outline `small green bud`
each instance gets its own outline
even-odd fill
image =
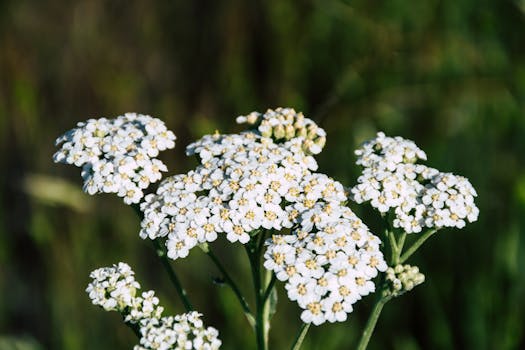
[[[287,124],[285,128],[285,137],[288,141],[289,140],[295,137],[295,129],[291,124]]]
[[[318,127],[314,124],[310,124],[307,128],[308,134],[307,132],[307,136],[309,139],[313,139],[317,135]]]
[[[285,129],[283,125],[281,124],[277,124],[273,129],[273,133],[276,140],[277,140],[281,139],[285,137]]]
[[[301,128],[296,128],[296,137],[300,137],[305,138],[307,137],[307,130],[303,127],[299,127]]]
[[[257,123],[259,119],[260,114],[256,112],[253,112],[246,116],[248,125],[249,124],[253,124],[252,125]]]
[[[386,272],[386,282],[389,286],[389,291],[386,293],[394,296],[398,296],[406,292],[412,290],[416,286],[424,282],[425,278],[423,274],[419,272],[419,268],[415,266],[405,265],[398,265],[393,268],[389,267]]]
[[[326,144],[326,137],[322,136],[320,137],[319,137],[314,141],[316,145],[320,147],[320,148],[324,148],[324,147]]]

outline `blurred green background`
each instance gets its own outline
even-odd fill
[[[162,155],[172,174],[187,171],[195,162],[184,155],[185,145],[216,128],[225,133],[239,131],[234,122],[236,115],[278,106],[291,106],[320,123],[328,133],[327,147],[318,157],[320,169],[349,187],[359,175],[352,149],[379,130],[412,139],[427,152],[429,166],[467,176],[479,192],[480,220],[463,230],[442,230],[413,259],[427,276],[427,282],[386,306],[369,349],[525,349],[525,44],[525,0],[336,1],[242,0],[147,1],[58,1],[0,0],[0,349],[131,349],[137,341],[116,315],[92,306],[84,291],[90,270],[120,261],[130,263],[144,289],[155,289],[170,313],[183,310],[149,244],[138,237],[139,222],[130,208],[111,195],[88,196],[80,192],[81,181],[78,168],[52,164],[55,138],[81,120],[133,111],[160,117],[178,137],[177,148]],[[197,250],[187,259],[173,263],[207,322],[220,330],[225,349],[252,349],[253,337],[230,290],[209,283],[217,272]],[[335,325],[326,324],[309,332],[304,349],[350,349],[356,344],[374,298],[370,296],[357,304],[348,322]],[[299,325],[299,309],[281,294],[279,311],[274,318],[271,339],[273,349],[287,349]],[[217,242],[216,248],[239,279],[248,281],[247,260],[239,247]],[[372,228],[378,227],[378,216],[366,209],[352,206]]]

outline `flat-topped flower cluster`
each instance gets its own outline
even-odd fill
[[[91,272],[90,277],[92,281],[88,286],[86,290],[93,304],[100,306],[107,311],[117,311],[125,316],[125,322],[136,323],[145,318],[159,318],[163,311],[163,307],[158,305],[159,301],[152,290],[142,293],[140,297],[136,294],[141,287],[134,277],[134,273],[130,266],[121,262],[110,267],[105,267],[97,269]]]
[[[97,193],[114,193],[123,198],[126,204],[138,203],[143,196],[143,190],[153,183],[161,179],[161,171],[167,171],[166,165],[156,158],[161,151],[175,147],[175,135],[165,127],[164,122],[150,116],[132,113],[127,113],[114,119],[90,119],[84,122],[79,122],[76,128],[70,130],[56,140],[56,145],[61,145],[61,149],[54,154],[54,161],[74,165],[82,168],[81,174],[84,181],[83,190],[91,195]]]
[[[142,223],[141,237],[153,239],[167,236],[168,255],[174,259],[187,256],[189,250],[198,244],[214,241],[221,232],[232,242],[248,243],[250,237],[250,233],[261,228],[279,230],[293,226],[294,212],[288,203],[296,203],[301,193],[301,179],[309,172],[309,168],[315,168],[317,164],[313,158],[295,150],[296,146],[291,140],[281,145],[276,144],[270,139],[249,132],[238,135],[209,135],[187,147],[187,155],[198,155],[201,163],[196,169],[187,173],[168,178],[162,182],[155,194],[147,195],[141,206],[145,218]]]
[[[116,311],[122,314],[125,322],[138,329],[141,336],[139,345],[134,346],[134,350],[211,350],[220,348],[221,342],[218,338],[218,331],[212,327],[205,328],[198,312],[190,312],[182,315],[162,317],[163,307],[159,305],[159,299],[154,295],[154,291],[143,292],[140,297],[136,295],[141,285],[134,279],[134,273],[129,265],[121,262],[110,267],[104,267],[93,271],[90,275],[92,281],[88,286],[86,291],[94,304],[100,306],[107,311]]]
[[[358,158],[356,163],[364,168],[362,174],[358,179],[358,184],[351,189],[352,199],[358,203],[369,202],[371,206],[382,213],[386,213],[392,210],[394,214],[393,226],[402,229],[408,233],[420,232],[424,228],[438,229],[442,227],[452,227],[463,228],[467,222],[477,221],[479,211],[474,202],[477,193],[466,177],[441,172],[436,169],[415,163],[419,160],[426,160],[426,154],[411,141],[398,137],[388,137],[380,131],[375,139],[365,142],[362,147],[355,152]]]
[[[319,138],[324,137],[324,131],[312,121],[290,109],[268,110],[264,115],[254,112],[237,120],[259,125],[258,129],[230,135],[208,135],[187,147],[187,155],[198,155],[200,165],[194,170],[165,179],[154,194],[147,195],[141,206],[144,216],[140,237],[149,239],[165,238],[169,258],[176,259],[186,257],[191,249],[201,243],[213,242],[222,234],[231,242],[248,243],[252,236],[264,230],[274,233],[273,239],[267,242],[265,267],[275,273],[281,281],[287,281],[286,287],[291,300],[295,300],[304,311],[301,317],[307,323],[321,324],[326,321],[344,321],[354,302],[373,291],[375,285],[370,281],[387,266],[379,249],[380,240],[369,232],[367,228],[344,204],[347,200],[343,185],[323,174],[315,173],[318,164],[311,155],[321,150]],[[308,148],[308,139],[320,148]],[[300,131],[292,133],[289,127],[295,127]],[[289,129],[288,133],[280,134],[281,129]],[[268,132],[266,126],[271,126],[273,131]],[[283,230],[284,235],[276,235]]]
[[[319,202],[312,208],[302,212],[299,219],[299,225],[293,230],[291,235],[275,235],[267,242],[268,248],[264,256],[265,260],[264,266],[275,273],[278,279],[286,282],[285,286],[289,299],[298,303],[304,310],[300,318],[306,323],[321,324],[325,322],[343,322],[353,309],[352,305],[364,296],[375,291],[375,285],[371,280],[381,271],[385,271],[387,267],[379,248],[381,242],[378,237],[374,236],[356,215],[349,209],[337,203]]]
[[[310,119],[290,108],[278,108],[264,113],[254,112],[237,118],[238,123],[247,125],[247,129],[238,134],[214,134],[205,136],[187,147],[186,155],[197,157],[199,164],[193,170],[164,179],[154,193],[143,195],[151,183],[159,181],[166,166],[156,158],[161,151],[175,147],[175,136],[160,120],[144,115],[129,113],[112,120],[103,118],[85,121],[56,140],[61,149],[54,154],[54,161],[81,166],[85,192],[92,194],[103,192],[116,193],[128,204],[139,204],[142,215],[140,238],[155,240],[165,244],[167,256],[172,259],[186,258],[193,247],[215,241],[222,236],[232,243],[248,244],[248,255],[255,245],[257,260],[263,255],[263,266],[274,274],[269,291],[276,279],[283,282],[289,299],[296,302],[302,310],[301,319],[306,323],[345,322],[355,302],[375,291],[374,278],[381,272],[387,271],[380,291],[390,297],[401,295],[425,280],[418,268],[407,265],[387,266],[380,248],[381,242],[345,204],[350,199],[358,203],[368,202],[385,216],[391,225],[411,234],[428,228],[428,235],[442,227],[461,227],[477,219],[479,211],[474,202],[476,191],[466,178],[419,164],[419,160],[426,160],[426,154],[412,141],[379,133],[355,152],[363,171],[349,195],[341,183],[317,171],[318,165],[313,156],[321,152],[326,142],[326,132]],[[95,305],[122,313],[125,322],[140,333],[140,343],[133,350],[180,349],[218,349],[221,343],[216,329],[204,326],[197,311],[175,316],[162,316],[163,309],[153,291],[139,293],[140,286],[128,264],[120,263],[111,267],[100,268],[91,273],[92,281],[86,290]],[[391,231],[391,253],[400,257],[405,235],[398,241]],[[266,327],[256,323],[257,332]]]

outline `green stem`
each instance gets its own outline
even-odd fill
[[[377,292],[378,296],[372,310],[361,336],[359,343],[356,349],[359,350],[365,350],[367,347],[383,308],[391,297],[386,295],[386,292],[388,288],[383,282],[383,276],[378,284],[382,286]],[[388,229],[386,232],[390,245],[390,265],[394,266],[399,263],[400,255],[402,251],[407,233],[403,233],[397,240],[393,231]]]
[[[359,350],[365,350],[367,347],[380,315],[383,308],[386,303],[389,299],[384,297],[377,298],[377,300],[370,315],[366,325],[362,333],[360,341],[356,349]]]
[[[176,274],[167,256],[166,251],[162,246],[158,240],[152,240],[157,255],[160,259],[163,266],[167,272],[171,281],[173,284],[181,300],[182,301],[187,312],[195,310],[190,302],[187,294]]]
[[[268,336],[269,326],[268,322],[269,314],[267,311],[267,302],[264,298],[266,287],[262,285],[260,266],[260,261],[265,235],[265,231],[261,231],[259,239],[252,239],[245,247],[247,253],[249,258],[255,292],[256,314],[256,321],[255,326],[257,349],[260,350],[268,350]]]
[[[387,234],[388,240],[389,238],[390,248],[390,265],[395,265],[396,256],[398,251],[396,238],[395,237],[393,232],[392,231],[388,231]]]
[[[138,324],[134,324],[129,322],[125,322],[126,325],[133,331],[136,336],[140,339],[142,338],[142,334],[141,334],[139,325]]]
[[[406,261],[421,245],[437,231],[436,229],[432,229],[428,230],[415,241],[410,248],[408,248],[406,252],[402,254],[399,260],[399,263],[402,263]]]
[[[271,315],[270,300],[271,294],[274,289],[276,277],[270,270],[266,270],[264,282],[264,291],[261,295],[262,311],[261,309],[262,317],[262,323],[261,325],[263,333],[264,341],[266,348],[268,347],[269,334],[270,326],[270,319]]]
[[[169,259],[168,261],[166,250],[157,239],[152,240],[155,252],[160,259],[162,264],[167,272],[171,281],[176,289],[179,296],[182,301],[187,312],[192,311],[193,307],[190,302],[188,298],[187,294],[182,285],[171,265]],[[144,215],[140,208],[138,204],[131,205],[131,206],[141,221],[144,217]]]
[[[262,299],[265,301],[267,301],[277,280],[276,275],[274,274],[272,274],[271,278],[267,286]],[[266,271],[269,272],[271,271]]]
[[[309,329],[311,324],[309,323],[303,323],[301,326],[293,344],[292,345],[291,350],[298,350],[300,349],[303,342]]]
[[[400,255],[403,249],[407,234],[406,232],[403,232],[400,237],[398,243],[398,255]]]
[[[400,256],[402,252],[406,238],[406,232],[403,232],[399,238],[399,239],[396,244],[396,248],[395,253],[394,255],[393,253],[392,266],[395,266],[399,264]],[[394,236],[394,234],[392,231],[392,236]]]
[[[228,284],[236,296],[241,306],[248,321],[252,327],[255,327],[255,320],[253,315],[248,304],[242,294],[239,288],[222,264],[215,254],[211,250],[209,247],[206,253],[214,263],[219,270],[223,276],[225,283]]]

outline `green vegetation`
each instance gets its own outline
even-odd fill
[[[407,295],[386,304],[368,349],[525,349],[525,23],[525,2],[519,0],[403,1],[234,1],[43,1],[0,1],[0,349],[131,349],[137,340],[116,314],[106,313],[91,305],[85,291],[91,270],[121,261],[129,262],[143,284],[155,290],[170,312],[182,312],[184,308],[149,243],[138,238],[139,221],[131,207],[125,206],[117,196],[83,194],[77,168],[53,164],[54,138],[81,120],[133,111],[159,117],[178,136],[176,149],[161,154],[172,174],[189,170],[195,161],[184,156],[184,147],[204,133],[237,131],[235,116],[276,106],[292,106],[320,124],[328,133],[326,149],[317,157],[321,170],[348,186],[354,184],[360,170],[354,163],[356,146],[379,130],[413,140],[428,154],[432,167],[466,176],[478,192],[479,221],[462,230],[444,229],[432,237],[412,260],[426,276],[426,282]],[[225,349],[249,349],[253,343],[251,330],[233,293],[211,281],[220,274],[203,253],[195,249],[187,259],[172,263],[207,323],[219,328]],[[341,349],[355,346],[373,303],[373,295],[356,304],[354,312],[346,323],[310,328],[302,349]],[[280,310],[273,318],[270,348],[288,347],[300,326],[298,307],[286,299],[278,282]],[[242,250],[221,239],[212,246],[249,295],[249,264]],[[351,205],[372,230],[379,228],[378,214],[364,206]]]

